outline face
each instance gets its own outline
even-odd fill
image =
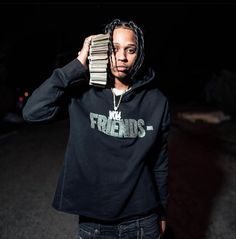
[[[126,28],[116,28],[113,32],[113,47],[114,49],[111,56],[110,63],[111,67],[111,71],[115,79],[121,80],[125,79],[128,75],[132,66],[133,66],[136,60],[137,56],[137,46],[135,37],[135,33],[131,30]]]

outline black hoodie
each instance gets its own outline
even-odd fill
[[[168,167],[168,154],[167,139],[170,122],[168,102],[165,96],[152,83],[156,80],[154,71],[150,70],[144,77],[136,82],[129,91],[124,94],[118,110],[119,114],[114,114],[113,103],[113,97],[111,89],[91,86],[87,83],[85,67],[76,59],[61,68],[55,69],[50,77],[34,91],[23,109],[23,118],[29,122],[41,122],[55,119],[60,113],[66,102],[70,121],[70,133],[63,165],[58,182],[53,203],[54,208],[66,212],[105,221],[114,221],[144,214],[153,209],[162,208],[164,213],[167,205],[168,193],[167,185]],[[86,82],[86,84],[79,84],[79,82]]]

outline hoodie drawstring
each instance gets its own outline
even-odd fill
[[[143,229],[141,226],[141,228],[137,230],[137,239],[143,239]]]

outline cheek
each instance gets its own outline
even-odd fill
[[[109,68],[112,73],[115,73],[115,63],[116,65],[115,60],[111,55],[109,62]]]
[[[132,65],[136,62],[137,56],[138,55],[133,56],[133,54],[129,59],[130,64]]]
[[[111,66],[115,66],[116,64],[116,59],[113,53],[110,57],[110,62]]]

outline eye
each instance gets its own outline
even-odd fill
[[[129,54],[135,54],[136,52],[136,48],[128,48],[127,50]]]

